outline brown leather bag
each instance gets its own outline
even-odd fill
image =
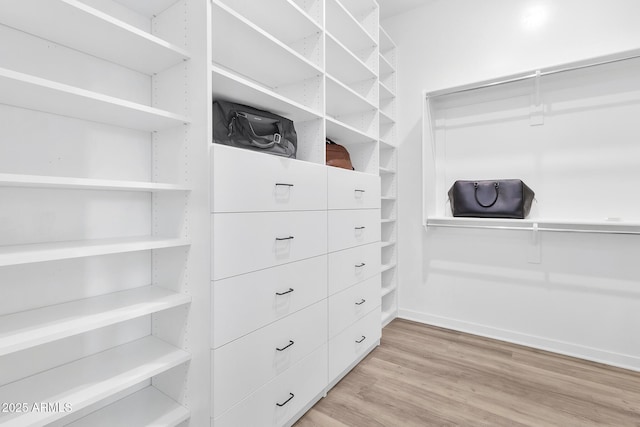
[[[334,142],[328,138],[326,138],[326,164],[330,166],[338,167],[351,170],[354,170],[350,157],[349,153],[345,147]]]

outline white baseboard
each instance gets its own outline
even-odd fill
[[[404,309],[400,309],[398,313],[399,318],[476,335],[500,340],[560,354],[631,370],[640,372],[640,357],[622,354],[551,339],[492,327],[480,324]]]

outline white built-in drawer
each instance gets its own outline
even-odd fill
[[[329,254],[328,261],[328,291],[329,295],[342,291],[348,287],[380,273],[381,266],[380,243],[372,243],[364,246],[359,246]]]
[[[381,314],[380,305],[368,314],[333,338],[329,342],[329,384],[333,383],[336,379],[342,377],[347,369],[357,360],[364,356],[366,351],[370,349],[377,343],[381,336]]]
[[[262,386],[291,367],[325,343],[327,339],[327,303],[326,299],[217,349],[213,351],[213,392],[212,401],[214,417],[219,416]]]
[[[325,255],[308,259],[213,282],[211,296],[212,318],[211,339],[212,347],[216,348],[321,300],[327,297],[327,257]]]
[[[351,171],[344,169],[332,167],[328,167],[328,209],[349,209],[380,208],[380,177],[377,175]]]
[[[373,309],[381,304],[381,278],[379,273],[377,275],[330,297],[329,300],[329,337],[331,338],[367,314]]]
[[[284,211],[289,210],[322,210],[327,208],[326,166],[237,148],[214,144],[211,150],[212,178],[211,187],[212,212]]]
[[[332,252],[380,241],[381,236],[380,217],[380,209],[364,209],[360,210],[336,210],[328,212],[328,225],[329,229],[328,242],[328,251]]]
[[[216,280],[316,256],[326,253],[327,245],[327,211],[305,211],[299,212],[224,213],[212,214],[212,278]],[[380,229],[378,224],[378,241]]]
[[[213,426],[218,427],[277,427],[285,425],[303,409],[323,392],[327,384],[327,347],[323,346],[258,390],[250,396],[219,417],[214,419]]]

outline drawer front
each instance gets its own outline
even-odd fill
[[[366,351],[380,339],[381,335],[381,311],[379,306],[363,318],[346,329],[329,341],[329,383],[332,383],[336,378],[340,377],[349,366],[365,354]]]
[[[219,427],[277,427],[285,425],[319,394],[323,392],[327,384],[327,347],[324,345],[306,358],[285,372],[222,415],[214,420],[214,426]]]
[[[331,338],[358,320],[366,315],[373,309],[381,304],[381,281],[380,274],[379,274],[363,282],[357,284],[341,292],[334,295],[329,298],[329,337]]]
[[[329,254],[328,261],[328,289],[329,295],[339,292],[353,285],[380,273],[381,266],[380,243],[373,243],[366,245],[357,247]]]
[[[326,253],[327,245],[327,211],[307,211],[303,212],[226,213],[212,214],[212,250],[213,254],[212,273],[213,281],[253,271],[317,256]]]
[[[323,299],[327,297],[327,256],[323,256],[313,258],[213,282],[211,296],[212,317],[211,338],[212,347],[217,348],[227,343]]]
[[[213,167],[211,177],[211,200],[213,212],[285,211],[290,210],[323,210],[327,208],[326,166],[221,145],[213,144],[211,151],[211,163]]]
[[[368,209],[364,210],[337,210],[328,212],[328,222],[329,226],[328,247],[329,252],[332,252],[380,241],[381,236],[380,215],[380,209]]]
[[[214,417],[218,417],[262,386],[288,369],[326,343],[327,313],[327,302],[324,300],[213,351],[213,401]]]
[[[380,200],[380,176],[352,171],[333,167],[328,167],[328,209],[373,209],[380,208],[381,203]]]

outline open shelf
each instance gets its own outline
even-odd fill
[[[190,411],[173,400],[153,386],[149,386],[87,416],[67,425],[67,427],[100,427],[133,426],[174,427],[190,418]]]
[[[580,221],[545,219],[508,219],[484,218],[440,217],[429,217],[426,221],[427,227],[444,227],[511,230],[557,232],[591,233],[610,234],[627,234],[636,235],[640,234],[640,222],[596,221]]]
[[[327,114],[335,117],[340,116],[375,110],[376,106],[371,103],[359,94],[344,84],[328,74],[326,76],[326,108]]]
[[[395,149],[396,147],[389,141],[381,138],[380,141],[380,148],[383,149]]]
[[[253,107],[264,109],[288,118],[296,122],[308,121],[314,119],[321,118],[323,114],[297,102],[234,74],[215,65],[212,68],[212,76],[213,100],[220,99],[241,103],[246,103],[249,99]]]
[[[186,187],[171,184],[147,182],[129,181],[122,181],[98,179],[66,177],[11,174],[0,174],[0,187],[47,188],[58,189],[99,190],[130,191],[152,192],[175,191],[189,191]]]
[[[322,30],[314,20],[303,10],[296,4],[290,0],[248,1],[224,0],[219,0],[220,3],[224,3],[240,15],[244,17],[282,42],[288,44],[294,43],[314,34],[320,33]],[[275,15],[279,19],[272,19]]]
[[[33,76],[11,70],[0,68],[0,103],[35,110],[128,128],[147,131],[161,130],[181,125],[190,121],[187,117],[144,105]]]
[[[358,143],[368,143],[375,142],[375,137],[366,134],[358,130],[353,127],[328,116],[326,119],[326,132],[328,137],[336,142],[347,141],[353,144]]]
[[[396,172],[395,170],[388,168],[380,167],[379,170],[380,170],[380,174],[395,174]]]
[[[71,48],[150,75],[164,70],[189,58],[189,53],[183,49],[78,1],[72,0],[3,0],[0,4],[0,12],[3,24]]]
[[[392,269],[396,267],[396,264],[394,263],[392,264],[383,264],[381,267],[381,272],[384,272]]]
[[[379,82],[380,92],[379,90],[380,96],[380,100],[383,100],[392,98],[396,96],[392,90],[385,84],[383,82]]]
[[[33,244],[25,245],[0,246],[0,266],[4,266],[87,257],[148,250],[187,246],[191,243],[186,239],[176,238],[164,238],[144,236],[137,237],[102,239]]]
[[[392,311],[388,312],[382,311],[382,314],[381,323],[383,327],[385,326],[392,321],[395,317],[395,311]]]
[[[130,0],[117,0],[117,2],[125,6],[129,9],[137,12],[141,15],[150,18],[159,15],[164,11],[169,8],[179,0],[158,0],[150,1]]]
[[[0,317],[0,356],[96,329],[189,303],[192,299],[188,295],[175,293],[159,287],[151,286],[144,287],[41,308],[7,315]]]
[[[343,44],[330,34],[326,33],[326,71],[341,81],[347,84],[365,80],[374,79],[377,77],[374,71],[369,68],[362,60],[355,55]]]
[[[146,337],[34,375],[0,387],[0,402],[24,402],[32,405],[41,402],[62,402],[70,405],[75,412],[103,399],[107,398],[128,388],[190,360],[188,353],[152,336]],[[63,411],[31,411],[24,413],[0,413],[0,423],[5,427],[42,426],[61,419],[68,414]]]
[[[322,70],[288,46],[243,17],[218,0],[213,0],[212,23],[213,56],[215,64],[224,64],[224,67],[273,89],[283,86],[287,86],[322,74]]]
[[[391,50],[397,47],[396,46],[387,32],[381,27],[380,26],[379,35],[379,43],[380,51],[383,55],[384,54],[390,50]]]
[[[381,290],[381,298],[383,298],[392,293],[397,289],[394,287],[390,288],[382,287]]]
[[[390,124],[395,124],[395,120],[392,118],[387,114],[384,111],[380,110],[380,123],[381,125]]]
[[[382,195],[381,200],[386,201],[395,201],[396,199],[396,197],[394,196],[383,196]]]
[[[381,248],[384,248],[392,246],[396,244],[396,242],[395,241],[391,241],[385,242],[387,241],[382,241],[381,244]]]
[[[326,31],[332,35],[349,49],[353,53],[369,48],[375,47],[377,44],[376,40],[370,35],[356,18],[337,0],[327,0],[325,5],[326,9]]]
[[[394,223],[397,221],[394,219],[382,219],[381,222],[383,224],[387,224]]]
[[[379,71],[379,75],[382,76],[386,76],[386,75],[394,73],[395,71],[393,66],[387,59],[384,55],[380,54]]]

